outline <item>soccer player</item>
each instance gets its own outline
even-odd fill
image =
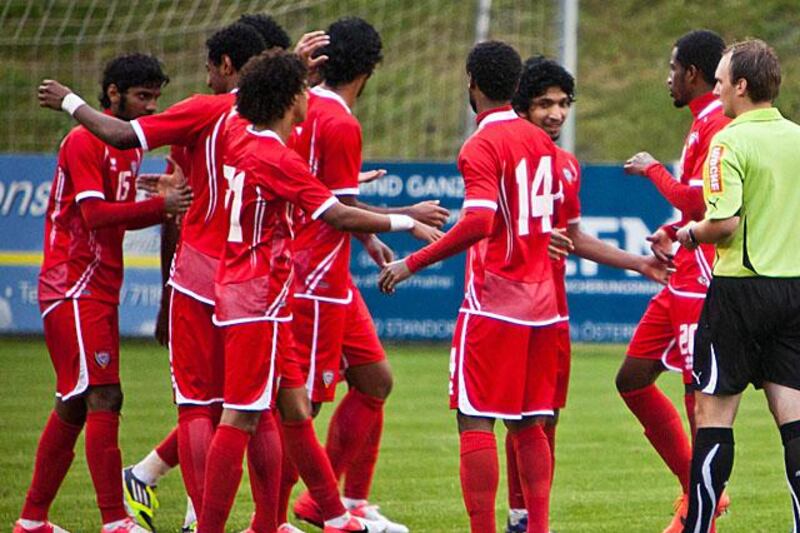
[[[546,133],[517,115],[510,105],[523,67],[518,53],[506,43],[490,41],[477,44],[470,52],[466,64],[470,101],[477,115],[478,130],[464,143],[457,162],[465,183],[465,196],[461,219],[441,240],[385,267],[379,278],[379,286],[386,292],[426,266],[467,250],[467,262],[465,299],[460,310],[451,351],[450,406],[456,410],[460,437],[460,478],[472,533],[493,533],[495,529],[495,499],[498,482],[497,448],[493,431],[495,419],[502,419],[511,433],[529,518],[528,531],[538,533],[548,532],[551,456],[543,422],[554,415],[558,333],[555,325],[560,320],[548,248],[559,184],[552,171],[557,149]]]
[[[392,533],[405,533],[409,528],[389,520],[368,502],[368,498],[382,433],[384,403],[392,388],[392,373],[364,300],[349,274],[351,236],[301,212],[297,216],[295,251],[294,319],[293,328],[298,348],[296,352],[305,380],[282,380],[282,388],[306,389],[317,413],[321,403],[333,401],[340,371],[342,367],[350,388],[333,415],[328,434],[326,448],[337,479],[344,477],[344,503],[355,515],[384,522]],[[361,160],[362,136],[360,123],[351,110],[383,55],[380,34],[367,22],[355,16],[335,21],[326,31],[331,43],[320,51],[329,58],[319,69],[320,84],[310,90],[307,117],[293,143],[294,147],[308,163],[312,171],[342,203],[381,213],[407,214],[420,221],[441,227],[446,220],[448,212],[434,202],[423,202],[407,208],[374,208],[357,201]],[[379,267],[394,258],[391,250],[372,234],[356,234]],[[294,512],[300,519],[316,524],[321,524],[319,509],[305,492],[294,505]],[[291,465],[286,464],[283,476],[282,501],[287,501],[296,477]]]
[[[288,304],[293,274],[291,213],[293,205],[341,231],[375,232],[409,230],[418,238],[432,240],[438,231],[405,215],[378,215],[342,204],[314,177],[301,157],[285,145],[294,127],[306,117],[306,67],[298,55],[272,50],[252,59],[243,70],[236,102],[238,115],[229,116],[224,135],[224,174],[229,184],[224,201],[229,220],[225,249],[216,277],[216,305],[214,321],[225,329],[224,410],[208,454],[204,502],[198,526],[203,533],[222,533],[242,475],[241,463],[248,442],[273,402],[277,376],[281,371],[282,359],[294,348],[290,326],[293,311]],[[342,513],[325,521],[324,532],[368,531],[364,524],[341,507]],[[272,451],[277,458],[281,452],[279,440]],[[335,488],[335,481],[328,465],[328,479]],[[338,504],[338,491],[330,492]],[[251,123],[241,128],[243,120]]]
[[[222,334],[211,321],[214,307],[214,276],[224,240],[226,222],[220,196],[226,187],[215,160],[223,120],[235,101],[234,90],[238,82],[239,70],[249,58],[261,52],[266,46],[258,31],[248,25],[236,23],[216,32],[207,41],[207,82],[214,95],[197,94],[172,106],[161,113],[130,122],[110,121],[85,104],[78,107],[72,115],[99,137],[118,147],[139,146],[147,150],[169,145],[184,147],[188,166],[188,179],[194,190],[196,200],[182,219],[180,245],[177,251],[170,280],[170,358],[175,400],[178,406],[179,455],[184,484],[198,514],[202,512],[203,480],[206,454],[221,412],[224,361]],[[56,108],[64,89],[51,82],[45,89],[50,97],[44,103]]]
[[[734,44],[725,50],[716,72],[715,95],[720,99],[725,115],[734,120],[713,138],[703,173],[706,213],[704,221],[687,223],[676,235],[683,246],[691,250],[703,243],[716,244],[717,258],[696,335],[694,368],[697,408],[697,432],[692,456],[690,506],[683,533],[707,533],[712,527],[717,501],[729,479],[734,461],[733,424],[743,391],[751,384],[763,389],[783,442],[786,477],[791,492],[793,531],[800,529],[800,347],[800,249],[794,245],[800,223],[800,190],[797,183],[797,170],[800,166],[800,125],[785,119],[773,105],[781,84],[781,68],[775,52],[764,41],[752,40]]]
[[[128,517],[123,504],[121,477],[121,455],[118,445],[118,426],[123,397],[119,379],[119,338],[117,309],[123,274],[122,240],[126,231],[160,223],[166,216],[185,212],[191,201],[191,191],[184,183],[166,192],[165,196],[136,202],[135,178],[141,165],[142,151],[138,149],[120,150],[102,143],[81,125],[70,131],[61,144],[46,216],[44,258],[39,278],[38,292],[46,342],[56,374],[56,403],[38,443],[33,478],[14,533],[48,533],[65,531],[48,521],[48,511],[73,459],[75,442],[85,424],[86,457],[102,519],[102,532],[145,531]],[[126,122],[154,113],[162,87],[169,81],[155,57],[132,53],[110,61],[103,72],[100,102],[105,114]],[[83,102],[74,95],[63,102],[67,110]]]
[[[712,137],[730,121],[722,114],[722,105],[712,91],[714,84],[714,72],[725,46],[721,36],[707,30],[697,30],[682,36],[673,46],[667,82],[675,107],[690,107],[694,120],[687,136],[678,170],[679,179],[673,178],[665,167],[646,152],[638,153],[625,163],[626,173],[647,177],[670,204],[681,212],[681,221],[665,225],[648,238],[657,257],[674,262],[675,272],[670,278],[669,284],[651,300],[634,334],[616,379],[617,388],[626,404],[643,426],[645,435],[680,483],[683,493],[676,505],[676,514],[664,533],[679,532],[687,510],[691,448],[678,411],[654,382],[666,370],[682,371],[685,387],[685,409],[694,433],[694,395],[691,383],[693,340],[700,312],[711,277],[710,265],[714,256],[714,247],[707,244],[693,251],[681,246],[673,257],[672,252],[676,229],[690,221],[702,219],[705,209],[702,197],[702,166]]]
[[[572,244],[571,252],[580,257],[610,266],[635,271],[657,282],[665,284],[668,277],[667,265],[653,256],[645,257],[625,252],[583,232],[580,226],[580,166],[574,155],[557,146],[554,170],[564,195],[558,210],[556,230],[566,233]],[[575,95],[575,82],[573,76],[562,66],[552,60],[537,56],[528,59],[524,64],[518,89],[512,101],[513,107],[519,115],[545,131],[553,141],[557,140],[570,111]],[[558,322],[558,375],[556,385],[555,415],[545,421],[544,430],[549,442],[552,463],[551,478],[555,467],[555,434],[560,410],[565,406],[570,372],[570,348],[569,322]],[[506,449],[509,491],[509,512],[506,531],[510,533],[523,532],[527,530],[527,513],[513,446],[514,439],[510,433],[506,437]],[[566,257],[559,253],[559,258],[552,261],[559,313],[563,317],[569,317],[565,285],[566,269]]]

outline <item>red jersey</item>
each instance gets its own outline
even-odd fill
[[[494,210],[495,214],[490,235],[468,249],[465,282],[465,299],[460,311],[527,325],[540,326],[559,321],[551,263],[548,254],[548,244],[553,222],[559,185],[553,174],[553,164],[557,154],[555,146],[543,130],[518,117],[509,105],[478,115],[478,130],[466,141],[459,154],[458,167],[464,179],[465,191],[464,209],[485,208]]]
[[[706,158],[711,140],[715,134],[726,126],[731,121],[723,113],[722,104],[711,92],[692,100],[689,104],[694,119],[686,139],[678,169],[680,184],[703,190],[702,168]],[[715,254],[714,246],[710,244],[702,244],[698,249],[690,251],[681,246],[677,251],[674,260],[676,271],[670,276],[669,285],[670,290],[678,294],[684,293],[691,296],[704,296],[711,281],[713,263]],[[675,224],[681,228],[693,219],[686,213],[682,213],[682,219]]]
[[[307,116],[291,144],[308,164],[312,173],[335,195],[358,195],[358,176],[361,166],[362,137],[360,124],[341,97],[335,93],[321,87],[314,87],[309,92]],[[296,297],[318,299],[335,303],[347,303],[351,300],[349,268],[351,243],[350,233],[340,231],[322,222],[311,219],[307,213],[298,212],[296,217],[295,260],[296,278],[294,290]]]
[[[225,182],[220,172],[221,165],[217,160],[220,144],[220,135],[225,117],[235,103],[235,93],[216,95],[195,95],[175,104],[161,113],[140,118],[131,122],[142,146],[146,150],[168,145],[183,146],[183,160],[188,162],[187,179],[195,195],[188,211],[182,216],[180,243],[174,257],[170,285],[176,289],[205,303],[214,304],[214,278],[225,237],[226,221],[220,199],[224,193]]]
[[[566,229],[568,225],[579,223],[581,216],[581,208],[579,195],[580,189],[580,164],[573,154],[559,147],[556,147],[556,157],[554,167],[554,171],[560,185],[563,196],[562,202],[558,205],[556,228]],[[558,310],[561,317],[568,318],[568,305],[565,288],[566,268],[566,258],[561,258],[557,260],[551,260],[557,295]]]
[[[225,198],[226,217],[229,221],[223,256],[216,275],[216,303],[214,321],[218,326],[262,320],[284,321],[292,318],[287,302],[293,279],[292,234],[292,203],[306,211],[314,221],[337,200],[318,180],[310,174],[308,167],[298,154],[285,146],[279,136],[271,130],[257,131],[241,117],[233,115],[228,121],[224,143],[224,173],[228,188]]]
[[[62,142],[59,150],[57,166],[46,213],[43,262],[39,277],[38,296],[40,303],[67,298],[84,298],[119,304],[119,292],[123,279],[123,242],[125,227],[120,225],[91,230],[86,223],[78,205],[83,199],[95,198],[111,202],[134,202],[136,194],[135,181],[142,161],[142,149],[119,150],[103,143],[81,125],[72,129]]]

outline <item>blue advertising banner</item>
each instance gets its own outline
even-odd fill
[[[28,333],[41,331],[36,291],[41,254],[45,213],[56,157],[3,155],[0,159],[0,332]],[[354,245],[352,261],[353,277],[368,303],[381,337],[388,339],[445,340],[450,339],[463,293],[464,256],[458,256],[426,270],[409,280],[392,296],[383,295],[376,288],[378,269],[360,245]],[[623,175],[620,166],[588,166],[583,169],[581,198],[583,206],[581,225],[584,231],[633,253],[650,253],[646,237],[659,226],[674,217],[674,212],[647,180]],[[659,290],[658,286],[634,273],[619,271],[572,257],[567,264],[572,337],[577,341],[600,342],[623,342],[628,340],[650,297]],[[458,217],[463,197],[463,183],[454,164],[374,162],[367,168],[385,168],[388,172],[385,178],[361,187],[361,200],[369,204],[391,206],[408,205],[427,200],[437,200],[451,212],[449,227]],[[129,233],[125,240],[126,268],[120,308],[120,328],[123,335],[148,336],[152,334],[161,291],[158,255],[160,237],[158,227]],[[382,237],[400,258],[422,245],[405,234],[390,234]],[[164,168],[163,160],[153,158],[145,161],[141,172],[156,172]]]

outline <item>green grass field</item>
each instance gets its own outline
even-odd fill
[[[552,507],[552,527],[557,533],[614,532],[660,532],[670,519],[678,485],[645,440],[635,419],[629,414],[613,388],[614,375],[623,350],[621,346],[576,345],[569,407],[563,413],[558,437],[557,468]],[[414,532],[463,532],[468,530],[458,479],[458,447],[453,414],[446,408],[448,349],[444,346],[390,346],[388,351],[396,374],[395,392],[388,404],[383,449],[372,496],[388,515],[408,524]],[[20,510],[31,473],[34,448],[52,402],[53,373],[42,340],[0,340],[0,483],[0,528],[9,531]],[[719,532],[789,532],[791,521],[780,442],[761,395],[750,389],[741,408],[737,428],[736,466],[729,488],[733,501],[731,513],[718,522]],[[166,352],[150,343],[128,341],[123,344],[123,380],[126,397],[121,429],[121,445],[125,462],[131,462],[148,452],[175,422],[175,410],[171,405]],[[74,532],[97,531],[100,523],[80,442],[74,464],[51,511],[52,521]],[[156,519],[160,531],[178,531],[186,502],[178,471],[163,479],[159,489],[162,506]],[[246,481],[242,486],[229,523],[231,532],[246,527],[252,508]],[[675,401],[680,401],[680,380],[674,375],[662,378],[661,382]],[[502,480],[497,502],[498,520],[505,517],[505,492]],[[317,431],[323,436],[330,408],[325,409]]]

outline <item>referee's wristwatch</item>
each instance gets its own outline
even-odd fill
[[[694,224],[693,224],[688,227],[687,232],[689,236],[691,243],[695,246],[699,246],[699,242],[696,237],[694,231]]]

